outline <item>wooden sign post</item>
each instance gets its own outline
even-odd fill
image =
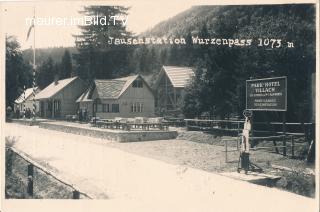
[[[283,116],[282,115],[283,127],[283,136],[284,134],[283,143],[283,155],[286,155],[286,122],[287,100],[287,77],[280,77],[257,79],[251,79],[246,81],[246,109],[243,114],[247,123],[249,118],[251,127],[253,124],[252,116],[254,111],[281,111]],[[249,152],[241,150],[240,155],[238,166],[238,173],[242,168],[246,174],[249,170],[254,172],[255,170],[262,171],[262,169],[256,165],[250,162],[249,157]],[[249,133],[243,134],[243,141],[249,141]],[[245,122],[244,131],[246,133],[246,124]],[[241,168],[239,166],[241,160]]]

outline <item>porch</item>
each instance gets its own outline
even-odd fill
[[[48,100],[44,100],[40,101],[40,117],[43,118],[49,118],[58,119],[62,118],[61,115],[61,100],[59,99],[46,99]]]

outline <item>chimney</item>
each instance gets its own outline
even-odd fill
[[[54,84],[57,85],[58,83],[59,77],[60,76],[56,75],[54,77]]]

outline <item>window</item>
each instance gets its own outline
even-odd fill
[[[47,105],[47,110],[52,111],[52,102],[48,102]]]
[[[102,104],[97,104],[97,112],[102,112]]]
[[[139,113],[143,112],[143,103],[132,103],[131,106],[131,112],[141,112]]]
[[[133,112],[137,112],[137,107],[136,103],[132,104],[134,105],[134,108]]]
[[[109,112],[109,104],[102,104],[102,112]]]
[[[136,112],[136,107],[135,103],[132,103],[131,106],[131,112]]]
[[[133,87],[138,88],[142,88],[143,87],[143,83],[141,79],[138,79],[134,81],[132,85]]]
[[[118,113],[119,111],[119,104],[112,104],[112,112],[114,113]]]
[[[109,105],[110,104],[97,104],[98,108],[97,106],[97,112],[107,113],[110,112]],[[93,109],[94,107],[94,112],[96,112],[95,109],[95,103],[94,105]]]
[[[60,111],[61,109],[61,104],[60,100],[54,100],[53,102],[53,106],[55,111]]]

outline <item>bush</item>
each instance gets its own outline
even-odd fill
[[[315,193],[315,177],[311,175],[308,175],[304,174],[302,170],[297,170],[290,172],[286,172],[284,173],[282,179],[277,182],[277,186],[284,189],[301,195],[310,197],[314,197]]]

